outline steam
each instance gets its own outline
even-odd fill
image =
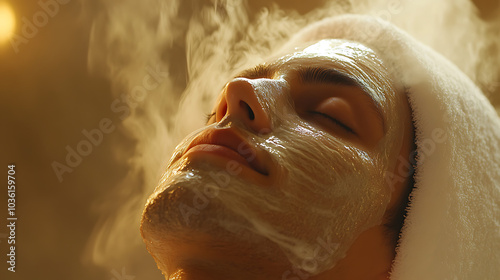
[[[139,221],[146,199],[155,187],[175,146],[189,133],[203,125],[205,113],[209,113],[220,90],[236,70],[262,62],[300,28],[319,19],[349,12],[375,15],[392,22],[441,53],[454,63],[482,88],[485,93],[491,94],[500,87],[499,69],[500,61],[500,21],[486,22],[480,19],[474,5],[466,0],[434,1],[430,0],[412,1],[397,0],[377,1],[340,1],[316,8],[304,15],[294,11],[284,11],[274,4],[249,16],[250,4],[243,0],[228,1],[206,0],[181,1],[177,0],[101,0],[94,15],[88,58],[89,69],[107,76],[112,83],[114,97],[129,108],[130,114],[117,114],[136,143],[132,157],[117,157],[117,161],[127,161],[130,167],[127,175],[119,185],[112,187],[94,207],[102,218],[88,244],[86,260],[109,270],[125,267],[128,273],[140,279],[159,278],[153,260],[146,251],[139,233]],[[139,94],[137,88],[143,84],[145,78],[155,75],[159,82]]]

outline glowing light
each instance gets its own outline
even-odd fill
[[[15,26],[15,16],[12,10],[7,3],[1,2],[0,3],[0,44],[9,40],[13,34]]]

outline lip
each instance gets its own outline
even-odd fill
[[[264,159],[263,151],[258,151],[253,147],[233,129],[229,128],[211,128],[204,131],[195,137],[188,146],[182,156],[195,153],[200,153],[220,156],[237,162],[243,167],[249,168],[262,175],[266,176],[270,175],[268,169],[264,163],[263,157]]]

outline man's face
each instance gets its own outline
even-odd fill
[[[150,198],[143,215],[142,233],[149,249],[161,267],[168,270],[168,260],[175,254],[176,246],[184,242],[202,242],[225,248],[237,257],[246,254],[278,262],[284,258],[297,267],[312,273],[317,273],[330,268],[343,257],[356,238],[367,229],[381,223],[385,212],[395,201],[401,190],[386,177],[387,172],[394,174],[398,155],[409,140],[405,138],[409,113],[404,96],[399,93],[388,72],[372,50],[360,44],[341,40],[323,40],[255,68],[243,72],[225,86],[205,127],[188,136],[176,149],[160,184]]]

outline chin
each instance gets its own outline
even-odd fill
[[[141,233],[148,250],[155,259],[161,269],[165,272],[169,259],[188,259],[206,258],[208,251],[211,255],[207,259],[227,257],[234,261],[239,260],[245,263],[256,262],[254,266],[258,266],[257,262],[275,263],[284,266],[289,266],[290,262],[279,246],[255,230],[255,223],[229,209],[220,199],[214,199],[213,192],[209,193],[197,179],[186,180],[185,175],[173,181],[182,181],[170,185],[163,190],[152,195],[147,204],[142,216],[141,227]]]

